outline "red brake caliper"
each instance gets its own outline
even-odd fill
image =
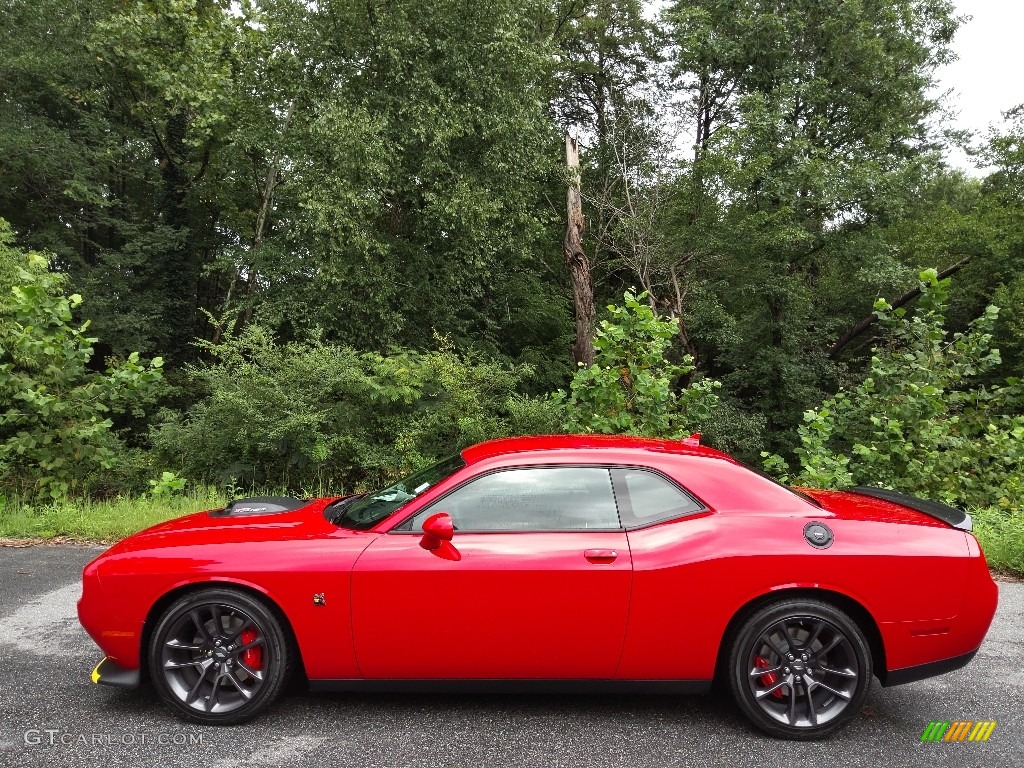
[[[257,645],[242,652],[241,659],[251,670],[259,670],[262,665],[262,651],[261,647]],[[240,642],[243,646],[252,642],[257,639],[258,635],[257,631],[251,628],[243,631],[240,636]]]
[[[769,672],[760,676],[760,680],[765,688],[769,688],[777,682],[778,678],[775,673]],[[760,668],[765,668],[769,667],[768,661],[760,656],[755,657],[755,664]],[[769,694],[780,699],[783,697],[782,688],[780,687]]]

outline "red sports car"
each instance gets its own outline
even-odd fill
[[[244,722],[272,703],[293,673],[302,673],[314,690],[546,690],[684,693],[704,691],[716,680],[729,687],[740,709],[760,728],[776,736],[813,739],[833,730],[859,712],[873,675],[889,686],[959,669],[975,655],[993,618],[998,594],[965,512],[874,487],[842,492],[789,489],[690,438],[681,442],[622,437],[548,436],[484,442],[373,494],[306,501],[272,498],[248,499],[157,525],[117,544],[85,567],[79,619],[106,655],[92,674],[97,683],[134,688],[145,674],[174,713],[205,724]]]

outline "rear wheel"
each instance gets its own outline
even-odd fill
[[[848,615],[830,604],[814,600],[784,600],[761,608],[745,620],[735,635],[730,649],[729,668],[730,688],[739,707],[757,726],[771,735],[791,739],[816,739],[836,730],[859,712],[867,695],[872,674],[872,659],[864,633]]]
[[[171,710],[185,719],[207,724],[235,724],[251,719],[279,696],[291,673],[292,655],[281,623],[265,604],[243,592],[231,589],[210,589],[187,594],[167,608],[159,620],[152,635],[149,652],[150,673],[160,697]]]

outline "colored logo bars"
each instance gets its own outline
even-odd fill
[[[928,724],[921,736],[921,742],[954,741],[987,741],[992,733],[997,723],[996,721],[972,721],[934,722]]]

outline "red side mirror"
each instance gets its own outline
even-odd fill
[[[444,512],[439,512],[429,517],[423,522],[422,527],[424,534],[419,543],[421,547],[429,551],[434,555],[446,560],[457,561],[461,560],[461,554],[451,543],[454,533],[454,525],[450,515]]]
[[[452,521],[452,515],[446,512],[439,512],[423,521],[423,528],[424,540],[428,537],[432,539],[436,539],[442,542],[451,542],[455,534],[455,526]],[[434,547],[428,547],[425,549],[437,549]]]

